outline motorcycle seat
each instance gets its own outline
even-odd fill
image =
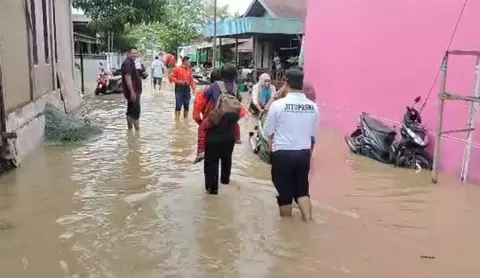
[[[363,117],[366,124],[373,130],[381,133],[395,135],[396,133],[393,129],[382,122],[372,117],[367,114],[364,114]]]

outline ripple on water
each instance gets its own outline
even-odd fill
[[[477,193],[471,192],[442,194],[423,181],[424,173],[416,174],[383,165],[342,152],[343,148],[334,156],[330,152],[339,138],[328,140],[328,133],[323,132],[318,145],[320,156],[320,184],[312,184],[313,191],[320,189],[320,202],[314,202],[315,222],[308,226],[301,223],[298,208],[294,209],[294,219],[279,220],[274,189],[271,185],[269,166],[259,161],[246,144],[235,146],[232,183],[221,187],[220,196],[205,196],[202,165],[193,165],[197,125],[192,121],[173,122],[173,93],[167,90],[161,93],[146,93],[142,99],[143,108],[141,134],[129,133],[125,130],[125,103],[121,96],[88,97],[90,119],[106,127],[101,136],[78,147],[46,147],[41,155],[32,159],[2,182],[13,186],[0,187],[0,218],[14,224],[14,229],[0,236],[0,267],[5,277],[248,277],[403,277],[454,277],[443,274],[463,270],[478,274],[478,267],[467,258],[477,258],[479,254],[471,242],[465,245],[464,238],[474,238],[480,231],[474,224],[479,215]],[[437,259],[426,265],[416,254],[435,253]],[[247,143],[247,133],[242,122],[242,140]],[[462,261],[448,254],[463,254]]]

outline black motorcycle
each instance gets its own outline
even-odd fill
[[[414,107],[407,107],[400,129],[401,141],[395,141],[397,133],[391,128],[382,122],[372,117],[366,113],[362,113],[359,117],[359,124],[356,130],[349,136],[344,139],[352,152],[369,157],[381,162],[389,164],[393,164],[397,167],[401,167],[415,169],[419,171],[423,169],[432,170],[433,161],[432,157],[424,150],[428,145],[428,132],[421,124],[421,117],[419,111]],[[415,98],[415,105],[420,101],[420,97]]]

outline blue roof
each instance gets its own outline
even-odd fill
[[[243,17],[235,19],[217,22],[217,37],[230,37],[257,34],[281,34],[290,35],[303,34],[304,32],[305,19],[289,18],[278,18],[256,17]],[[204,36],[208,38],[213,37],[213,23],[206,26],[204,30]]]

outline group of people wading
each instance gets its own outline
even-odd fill
[[[277,92],[268,74],[262,74],[252,91],[252,101],[247,111],[241,104],[242,98],[238,91],[237,81],[238,71],[234,65],[227,64],[212,71],[210,78],[211,84],[204,91],[196,93],[193,111],[193,118],[198,125],[198,141],[196,163],[203,160],[204,166],[205,188],[208,194],[217,195],[219,191],[219,183],[226,185],[230,183],[233,150],[236,143],[241,143],[240,136],[239,120],[249,114],[249,135],[252,136],[260,114],[268,113],[264,124],[264,132],[271,140],[271,173],[273,183],[278,192],[277,200],[282,218],[292,216],[292,203],[297,202],[305,222],[312,219],[309,191],[309,176],[311,159],[319,120],[319,112],[314,100],[314,93],[311,86],[304,86],[302,69],[295,68],[286,71],[282,86]],[[135,48],[128,52],[127,59],[122,66],[122,71],[128,104],[127,113],[128,128],[139,128],[141,81],[132,68],[132,62],[138,53]],[[180,118],[182,107],[184,118],[188,117],[191,95],[196,90],[188,59],[186,56],[182,61],[182,65],[173,69],[168,79],[175,84],[175,119]]]

